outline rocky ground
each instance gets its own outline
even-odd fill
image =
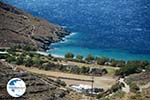
[[[5,62],[1,61],[0,62],[0,92],[0,100],[76,100],[77,97],[80,100],[80,96],[81,98],[82,96],[69,90],[68,90],[57,82],[45,76],[42,76],[29,73],[20,69],[15,69],[15,67]],[[18,98],[13,98],[7,94],[6,87],[8,80],[10,80],[12,78],[16,78],[14,77],[20,78],[25,81],[27,88],[26,92],[22,97]]]
[[[7,4],[0,2],[0,47],[9,47],[15,45],[32,45],[39,49],[47,49],[49,45],[53,42],[55,42],[61,40],[62,38],[63,37],[70,34],[71,33],[57,25],[51,24],[53,23],[48,23],[46,20],[40,19],[29,14],[17,8]]]

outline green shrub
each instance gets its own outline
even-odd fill
[[[120,83],[117,83],[111,87],[111,92],[115,92],[119,91],[122,87]]]
[[[25,64],[24,63],[24,58],[21,54],[16,60],[16,64],[19,65]]]
[[[102,65],[106,64],[104,63],[107,62],[109,61],[109,59],[104,57],[100,58],[98,57],[96,58],[97,64]]]
[[[7,62],[11,63],[12,62],[16,62],[16,57],[8,55],[6,59]]]
[[[54,66],[57,66],[53,63],[47,62],[49,63],[44,63],[42,64],[42,68],[45,70],[55,70],[57,68]]]
[[[27,67],[31,67],[33,64],[32,58],[31,57],[27,57],[24,61],[25,66]]]
[[[81,55],[77,55],[76,58],[76,60],[81,61],[83,60],[83,56]]]
[[[76,66],[71,66],[71,70],[69,70],[73,73],[78,74],[80,73],[80,68]]]
[[[146,67],[144,68],[146,72],[150,72],[150,65],[146,65],[148,66],[144,66]]]
[[[26,51],[36,51],[36,48],[30,45],[24,45],[26,46],[22,46],[21,50],[22,49]]]
[[[87,61],[93,61],[95,59],[93,55],[89,54],[85,59]]]
[[[90,69],[89,67],[83,67],[85,66],[81,67],[80,72],[84,74],[88,74]]]
[[[0,54],[0,59],[6,59],[8,55],[9,54]]]
[[[40,58],[35,57],[33,60],[33,64],[36,65],[41,66],[43,62],[42,63],[42,59],[41,61]]]
[[[134,92],[135,93],[139,91],[140,90],[136,83],[131,83],[129,84],[131,92]]]
[[[117,70],[115,74],[117,75],[121,75],[126,76],[134,73],[138,73],[139,71],[138,72],[138,67],[133,65],[127,65],[123,67],[122,67],[118,70]]]
[[[69,52],[70,53],[65,54],[65,58],[69,59],[73,59],[74,58],[74,54],[73,54]]]
[[[66,83],[65,82],[60,80],[61,79],[57,79],[56,82],[57,83],[63,86],[66,86]]]

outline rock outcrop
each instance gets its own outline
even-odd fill
[[[48,23],[46,20],[40,19],[29,14],[17,8],[7,4],[0,2],[0,47],[8,47],[16,45],[32,45],[37,48],[40,49],[47,49],[49,45],[53,42],[55,42],[61,40],[62,38],[63,37],[70,34],[70,32],[61,27],[62,26],[51,24],[53,23]]]

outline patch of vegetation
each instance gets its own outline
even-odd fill
[[[108,75],[113,75],[111,76],[115,75],[116,71],[116,69],[109,67],[104,68],[107,70]]]
[[[116,84],[112,86],[110,90],[112,94],[113,93],[116,92],[120,90],[121,90],[122,86],[122,84],[120,83],[116,83]]]
[[[69,52],[70,53],[65,54],[65,58],[68,59],[73,59],[74,58],[74,54]]]
[[[136,94],[131,96],[130,95],[129,100],[144,100],[146,99],[142,99],[142,98],[141,94]]]
[[[148,65],[149,67],[150,63],[146,61],[130,61],[128,62],[127,63],[127,64],[119,69],[119,70],[116,71],[116,75],[127,76],[131,74],[138,73],[142,72],[143,70],[148,71],[149,71]]]
[[[126,62],[121,60],[116,60],[103,57],[94,57],[94,56],[90,54],[89,54],[84,60],[82,55],[78,55],[75,57],[73,53],[68,53],[65,55],[65,59],[61,58],[56,58],[51,56],[44,56],[37,54],[34,52],[35,48],[31,46],[18,46],[20,45],[13,47],[7,52],[10,53],[6,56],[0,56],[1,58],[5,58],[8,62],[14,62],[19,65],[24,65],[28,67],[32,66],[37,67],[41,68],[39,69],[50,70],[55,70],[60,71],[73,73],[80,74],[87,74],[102,75],[108,73],[111,75],[115,75],[113,74],[120,76],[127,76],[131,74],[138,73],[142,72],[143,70],[148,71],[150,70],[150,63],[147,61],[130,61]],[[66,66],[58,64],[52,64],[52,62],[54,62],[63,61],[61,60],[66,61],[70,60],[72,61],[85,63],[85,62],[90,64],[92,63],[102,65],[110,65],[114,67],[119,67],[121,68],[117,70],[111,69],[109,67],[104,70],[105,69],[96,68],[98,69],[92,69],[96,71],[92,72],[90,72],[90,67],[84,67],[79,68],[79,66],[67,66],[66,64]],[[49,66],[54,66],[57,68],[49,68]],[[45,67],[44,63],[48,63],[47,67],[46,65]]]
[[[127,66],[129,65],[125,66],[116,71],[115,75],[116,74],[117,75],[126,76],[131,74],[139,72],[136,70],[139,69],[135,66]]]
[[[57,79],[55,82],[59,84],[60,84],[60,85],[65,87],[66,85],[66,83],[65,82],[60,80],[61,79]]]
[[[34,47],[35,46],[30,45],[15,45],[17,46],[12,46],[9,50],[8,48],[8,52],[12,52],[25,51],[31,51],[29,52],[34,51],[38,50]]]
[[[125,66],[126,63],[124,62],[126,61],[120,60],[111,59],[110,62],[112,63],[109,65],[116,67],[121,67]]]
[[[107,70],[105,69],[96,68],[92,68],[92,71],[90,71],[90,67],[84,67],[86,66],[81,67],[80,65],[80,67],[75,65],[63,65],[56,63],[53,62],[54,58],[53,58],[52,58],[49,56],[44,56],[31,52],[26,51],[24,52],[13,52],[9,53],[9,54],[6,58],[7,61],[11,63],[14,63],[18,65],[25,65],[27,67],[36,67],[40,69],[47,70],[47,71],[49,70],[58,71],[72,73],[77,74],[92,75],[99,76],[107,73]],[[56,59],[58,60],[56,61],[61,60],[56,58],[55,58]],[[71,55],[72,54],[67,54],[70,55]],[[70,57],[69,55],[69,60],[70,58]],[[73,57],[72,55],[71,57]]]
[[[137,85],[138,84],[132,82],[128,85],[130,86],[130,91],[134,93],[138,92],[140,89]]]
[[[112,95],[113,96],[103,97],[98,100],[120,100],[125,96],[125,92],[121,91],[117,91],[117,92]]]
[[[81,61],[83,60],[83,56],[81,55],[77,55],[76,58],[76,60]]]
[[[116,92],[113,96],[114,99],[116,97],[119,98],[117,97],[122,98],[125,96],[125,92],[121,91]]]
[[[90,62],[94,60],[95,59],[93,55],[89,54],[85,59],[86,61]]]
[[[146,72],[150,72],[150,64],[146,66],[144,67],[146,68],[144,68]]]
[[[104,99],[112,100],[112,98],[108,97],[107,96],[111,94],[113,94],[113,98],[115,96],[119,96],[120,97],[124,96],[124,92],[121,91],[121,89],[123,86],[123,84],[119,83],[115,83],[117,84],[114,84],[111,88],[104,92],[97,95],[97,99],[104,100],[102,99],[106,100]]]
[[[6,59],[8,55],[9,54],[0,54],[0,59]]]
[[[109,62],[109,58],[104,57],[100,58],[101,57],[96,57],[97,64],[101,65],[105,65],[106,62]]]

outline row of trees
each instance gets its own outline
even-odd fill
[[[77,60],[81,61],[84,60],[83,58],[85,58],[81,55],[77,55],[76,58],[75,55],[73,53],[69,52],[66,54],[65,53],[65,58],[71,60],[75,58]],[[89,54],[85,59],[85,60],[89,61],[91,61],[95,59],[93,55]]]
[[[38,54],[27,52],[22,52],[24,53],[19,54],[21,53],[18,54],[18,53],[9,54],[6,58],[7,61],[11,63],[14,63],[18,65],[25,65],[27,67],[32,67],[30,66],[37,67],[40,69],[47,70],[60,71],[65,72],[78,74],[95,75],[99,76],[107,73],[107,70],[106,69],[94,68],[91,69],[90,67],[81,67],[73,65],[68,65],[54,64],[56,63],[49,61],[51,60],[46,60],[44,59],[49,59],[49,57],[46,57]]]
[[[69,60],[80,61],[91,62],[97,60],[98,62],[98,64],[103,64],[108,61],[110,60],[108,58],[104,58],[103,56],[103,58],[95,57],[94,56],[90,54],[85,58],[81,55],[79,55],[75,56],[73,53],[69,52],[70,53],[65,54],[65,58]]]
[[[137,66],[141,65],[139,66],[145,66],[145,64],[149,64],[150,62],[146,61],[130,61],[118,60],[112,59],[105,57],[94,57],[94,56],[90,54],[86,57],[85,58],[81,55],[79,55],[75,56],[74,54],[69,52],[70,53],[65,54],[65,58],[69,60],[79,61],[90,62],[96,63],[100,65],[108,65],[116,67],[122,67],[126,65],[133,64],[137,65]]]

